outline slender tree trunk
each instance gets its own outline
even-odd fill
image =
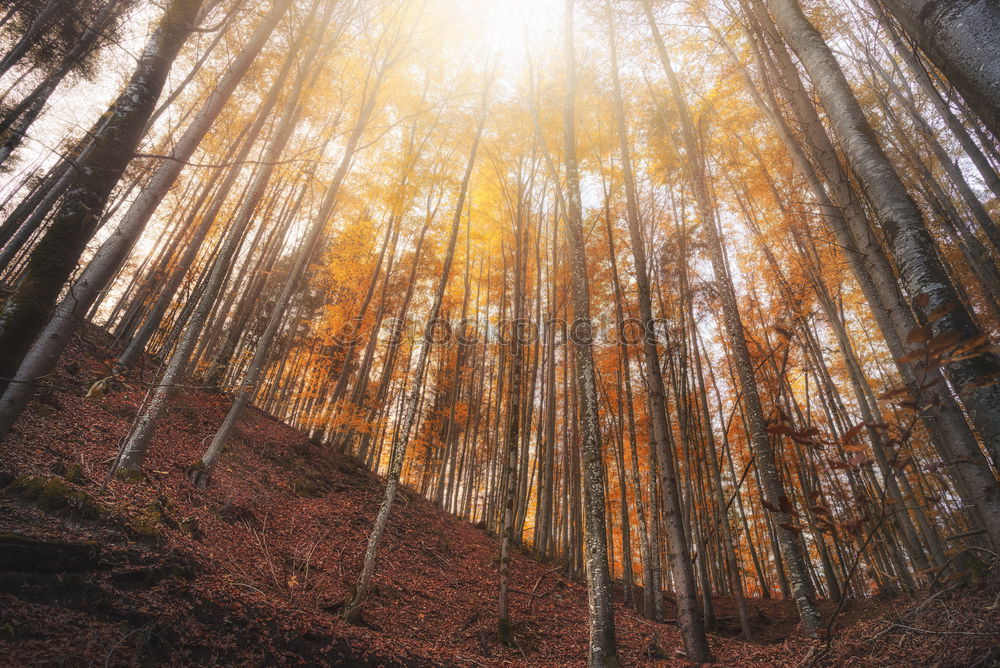
[[[729,521],[728,505],[725,500],[725,495],[722,479],[722,468],[717,455],[715,438],[708,406],[707,389],[704,379],[701,360],[702,354],[698,345],[697,336],[692,336],[692,347],[698,384],[698,393],[704,432],[707,440],[706,447],[709,454],[707,464],[711,470],[718,524],[721,530],[722,546],[733,595],[736,601],[741,630],[746,640],[752,640],[748,608],[744,594],[743,584],[736,552],[736,543]]]
[[[255,354],[241,383],[241,388],[223,422],[203,456],[200,464],[192,472],[192,479],[196,486],[203,487],[209,483],[212,469],[223,451],[243,411],[256,393],[260,376],[264,371],[272,340],[278,331],[292,296],[299,287],[308,264],[318,251],[320,237],[336,205],[339,192],[350,167],[363,133],[375,108],[380,86],[387,71],[388,61],[377,65],[370,88],[366,93],[358,116],[348,138],[340,164],[324,195],[324,199],[311,224],[294,264],[275,303],[264,331],[257,343]]]
[[[353,592],[343,606],[342,615],[347,620],[358,621],[368,593],[376,565],[378,547],[385,529],[399,483],[407,447],[416,417],[430,349],[430,342],[425,340],[421,346],[413,376],[411,392],[406,400],[397,438],[393,440],[384,498],[375,519],[368,541],[361,571]],[[486,101],[489,88],[488,83],[483,92],[483,101],[477,128],[456,203],[447,249],[444,256],[444,264],[433,301],[427,316],[426,324],[438,320],[449,277],[465,202],[486,118]]]
[[[616,646],[606,533],[604,479],[595,367],[593,358],[590,307],[590,294],[585,241],[582,224],[583,215],[577,159],[575,119],[576,111],[576,60],[573,30],[574,0],[565,0],[565,16],[564,49],[566,86],[563,118],[565,171],[567,184],[565,230],[567,234],[574,322],[572,327],[575,373],[582,433],[581,455],[583,467],[583,481],[586,545],[585,561],[589,595],[590,637],[588,664],[591,668],[613,668],[619,665]]]
[[[106,0],[104,6],[90,22],[86,29],[73,46],[63,57],[57,68],[51,72],[0,121],[0,136],[10,133],[0,146],[0,165],[4,164],[21,143],[28,130],[41,113],[50,96],[56,89],[67,74],[80,64],[81,60],[87,56],[109,25],[122,4],[122,0]]]
[[[60,302],[47,326],[44,321],[48,314],[38,314],[39,305],[35,305],[39,335],[35,345],[29,337],[21,353],[10,357],[11,365],[20,366],[17,383],[10,384],[0,399],[0,439],[4,436],[32,397],[34,380],[51,372],[63,350],[82,321],[83,316],[105,288],[123,262],[151,216],[176,179],[186,162],[194,152],[242,78],[291,4],[291,0],[278,0],[276,5],[251,36],[246,45],[173,148],[171,158],[162,163],[146,186],[133,202],[114,232],[100,247],[67,296]],[[45,293],[54,301],[64,280],[70,274],[68,269],[54,291],[50,285]],[[78,258],[89,236],[79,241]],[[4,337],[4,326],[0,315],[0,342]],[[59,213],[45,238],[54,232]],[[69,190],[63,200],[70,200],[72,194]],[[5,358],[0,352],[0,369]],[[167,18],[177,16],[172,9]],[[140,121],[145,122],[148,112]],[[27,337],[22,331],[18,336]]]
[[[666,400],[650,292],[645,244],[642,233],[638,201],[629,146],[627,123],[618,69],[617,42],[610,4],[606,4],[607,11],[615,117],[618,132],[620,161],[622,166],[626,197],[626,212],[634,261],[639,313],[643,331],[642,344],[646,374],[646,387],[650,400],[653,442],[658,454],[660,469],[660,479],[667,544],[667,556],[673,578],[677,602],[678,625],[684,640],[687,660],[700,663],[709,661],[711,657],[705,633],[704,621],[698,610],[698,596],[682,514],[674,454],[667,442],[669,426],[665,409]]]
[[[20,61],[27,53],[42,33],[49,28],[51,23],[62,10],[61,2],[57,0],[48,0],[18,40],[0,61],[0,75],[4,74]]]
[[[524,228],[528,227],[521,198],[523,193],[519,183],[517,199],[514,212],[515,254],[513,306],[513,325],[510,329],[510,370],[508,407],[506,417],[507,426],[504,443],[502,478],[505,482],[501,505],[501,518],[500,580],[498,600],[498,620],[500,641],[511,646],[514,641],[509,612],[508,595],[510,576],[510,553],[515,525],[515,505],[516,501],[519,436],[521,425],[524,350],[521,327],[524,311],[525,273],[522,268],[526,261]]]
[[[914,401],[926,402],[926,390],[920,389],[930,380],[934,380],[933,390],[941,404],[924,412],[922,418],[943,461],[948,462],[948,469],[959,493],[974,514],[981,514],[995,546],[1000,537],[1000,489],[955,399],[936,366],[917,361],[908,363],[900,361],[907,353],[902,342],[918,325],[904,298],[893,271],[874,231],[869,227],[859,199],[837,159],[837,154],[804,90],[794,66],[767,12],[758,5],[747,12],[759,18],[761,27],[771,44],[774,62],[796,115],[802,124],[805,139],[803,143],[830,189],[829,198],[780,116],[774,113],[773,98],[768,116],[781,136],[798,169],[809,182],[821,205],[822,217],[846,251],[844,255],[865,295],[877,324]],[[758,52],[762,65],[769,53],[767,47],[758,41]]]
[[[238,211],[212,264],[203,287],[198,294],[197,304],[186,323],[177,345],[170,356],[164,373],[148,404],[140,413],[115,465],[115,469],[128,479],[138,478],[157,425],[175,391],[175,386],[185,377],[194,348],[203,332],[204,326],[216,304],[224,282],[231,269],[234,258],[244,240],[245,233],[267,184],[273,168],[265,167],[259,171],[251,185],[249,194]],[[274,136],[265,152],[265,164],[272,165],[279,158],[296,124],[298,101],[308,68],[302,68],[297,82],[293,85]],[[284,86],[284,77],[280,75],[272,86],[250,133],[254,137],[262,130]],[[287,74],[294,60],[288,56],[283,74]],[[248,140],[243,152],[248,152],[253,142]],[[240,168],[236,166],[232,170],[237,173]]]

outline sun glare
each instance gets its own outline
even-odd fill
[[[563,0],[462,0],[463,9],[469,22],[476,26],[477,40],[482,48],[501,61],[501,66],[509,72],[514,73],[526,70],[529,62],[529,54],[533,55],[547,43],[553,45],[560,29],[563,4]]]
[[[1000,2],[753,0],[11,0],[0,8],[0,665],[467,665],[524,668],[541,665],[996,665],[1000,614],[1000,46]]]

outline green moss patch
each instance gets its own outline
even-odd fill
[[[101,516],[102,512],[98,503],[85,491],[76,489],[59,477],[51,476],[35,476],[23,475],[16,478],[9,487],[11,493],[46,510],[54,512],[64,512],[77,517],[95,519]]]

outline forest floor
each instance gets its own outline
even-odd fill
[[[195,490],[184,475],[224,416],[229,399],[190,388],[180,393],[158,432],[143,482],[103,484],[109,466],[154,373],[149,367],[101,398],[84,398],[85,387],[106,368],[108,336],[92,328],[65,354],[56,382],[67,390],[51,391],[26,412],[0,451],[0,663],[7,665],[282,665],[418,666],[581,665],[587,649],[587,599],[584,584],[563,577],[557,565],[517,552],[512,559],[512,609],[516,646],[507,648],[495,639],[498,538],[445,513],[410,490],[404,490],[389,523],[372,592],[361,625],[346,625],[334,612],[355,582],[371,522],[382,496],[382,480],[345,458],[326,452],[301,433],[253,409],[248,412],[208,491]],[[847,606],[829,644],[797,637],[794,608],[780,600],[752,600],[756,642],[745,642],[735,634],[732,601],[716,600],[719,614],[730,622],[709,640],[720,665],[955,666],[1000,665],[1000,590],[994,572],[975,587],[956,582],[937,583],[936,589],[905,597],[871,599]],[[619,602],[615,613],[622,665],[686,665],[675,626],[644,620]]]

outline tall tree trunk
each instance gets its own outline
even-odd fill
[[[42,318],[38,340],[17,357],[18,382],[9,385],[0,399],[0,439],[4,436],[30,400],[34,389],[33,380],[51,372],[63,350],[81,323],[85,314],[106,287],[125,259],[150,218],[199,144],[291,4],[291,0],[277,0],[276,4],[251,36],[243,50],[234,60],[185,132],[174,145],[170,159],[164,161],[131,205],[114,232],[99,248],[66,297],[59,303],[47,325]],[[58,289],[50,294],[53,301],[58,294]],[[63,200],[68,200],[72,194],[68,191]],[[76,256],[83,251],[84,239]],[[4,330],[0,324],[0,341]],[[51,226],[45,238],[53,232]]]
[[[524,298],[526,273],[523,268],[527,261],[525,231],[528,226],[522,200],[523,192],[518,174],[518,191],[513,213],[515,238],[515,254],[513,308],[513,325],[509,331],[510,347],[509,393],[502,467],[502,479],[504,483],[501,505],[501,519],[500,580],[498,600],[498,615],[499,637],[504,644],[512,645],[514,641],[509,612],[508,595],[510,579],[510,558],[511,544],[514,538],[518,461],[518,451],[522,406],[524,349],[521,326],[524,316]]]
[[[223,422],[203,456],[200,464],[192,472],[192,479],[196,486],[205,487],[209,482],[212,469],[222,453],[237,422],[257,391],[259,379],[265,368],[273,338],[277,333],[293,295],[300,286],[302,278],[309,263],[319,250],[320,237],[336,205],[340,189],[346,177],[363,134],[375,108],[380,88],[390,65],[388,58],[373,68],[370,88],[366,91],[358,116],[348,137],[339,166],[324,194],[323,200],[312,221],[294,264],[273,307],[263,333],[257,342],[254,356],[241,383],[241,388]]]
[[[21,143],[28,130],[41,113],[49,98],[67,74],[80,64],[81,60],[87,56],[112,21],[117,11],[123,4],[122,0],[106,0],[105,5],[92,20],[75,44],[63,57],[56,69],[51,72],[0,121],[0,137],[9,133],[0,146],[0,165],[4,164]]]
[[[796,0],[767,0],[779,29],[799,56],[811,77],[842,148],[873,204],[914,310],[928,326],[934,337],[925,347],[954,337],[953,346],[980,338],[981,332],[959,298],[937,255],[921,214],[877,140],[837,61],[820,34],[803,13]],[[994,355],[985,351],[971,358],[947,364],[947,374],[966,407],[995,464],[1000,465],[1000,363]],[[999,56],[993,66],[1000,66]],[[970,3],[977,7],[986,3]]]
[[[725,493],[722,481],[722,467],[716,451],[716,444],[708,404],[708,393],[703,374],[701,359],[702,355],[695,330],[691,337],[692,353],[694,358],[696,378],[698,385],[697,391],[699,399],[703,429],[707,440],[708,460],[706,464],[710,467],[717,515],[716,521],[721,530],[722,546],[731,586],[731,592],[736,601],[739,620],[742,632],[747,641],[752,640],[748,608],[745,597],[743,584],[736,552],[736,543],[729,521],[728,505],[725,500]],[[689,318],[691,329],[696,329],[693,319]]]
[[[682,124],[682,133],[685,149],[685,168],[695,196],[695,203],[707,243],[707,250],[713,269],[715,283],[722,306],[722,315],[738,376],[753,449],[765,499],[774,508],[781,508],[774,515],[779,546],[791,581],[793,595],[800,617],[803,633],[812,637],[818,630],[822,618],[815,604],[804,555],[797,534],[785,527],[791,526],[788,497],[784,490],[774,452],[769,439],[750,354],[736,296],[725,261],[722,244],[703,169],[703,158],[692,119],[652,13],[651,0],[643,0],[646,13]]]
[[[48,229],[34,250],[15,292],[7,302],[0,317],[0,378],[13,378],[32,343],[44,327],[62,287],[72,272],[97,226],[110,195],[131,160],[168,75],[172,64],[187,37],[195,25],[203,0],[172,0],[150,38],[124,91],[105,113],[99,131],[71,169],[71,180],[61,205]],[[0,381],[0,389],[7,386],[7,381]]]
[[[137,478],[143,464],[157,425],[175,391],[175,387],[185,376],[196,344],[211,313],[218,301],[220,291],[231,269],[234,258],[244,240],[245,233],[270,177],[274,164],[279,158],[297,122],[299,96],[309,68],[303,67],[290,92],[274,135],[265,152],[265,167],[258,171],[247,195],[233,220],[215,257],[190,318],[186,321],[178,343],[170,355],[163,375],[148,404],[140,413],[115,465],[125,478]],[[261,132],[284,86],[284,75],[276,79],[262,105],[261,111],[250,132],[252,138]],[[295,59],[289,55],[281,74],[287,75]],[[238,161],[245,158],[253,142],[249,138]],[[240,168],[238,162],[229,176],[234,179]]]
[[[590,619],[590,637],[588,664],[591,668],[613,668],[618,666],[606,532],[604,478],[595,367],[593,359],[589,283],[583,223],[583,215],[577,157],[575,120],[576,110],[576,60],[573,31],[574,0],[566,0],[564,17],[565,101],[563,113],[564,155],[567,193],[565,227],[568,242],[574,324],[570,329],[573,334],[574,368],[577,390],[578,410],[582,428],[581,456],[583,467],[583,481],[586,545],[585,565],[587,578]]]
[[[20,37],[0,60],[0,75],[4,74],[20,61],[27,53],[41,34],[50,27],[51,23],[63,9],[61,0],[48,0]]]
[[[668,423],[665,407],[666,398],[651,299],[648,268],[629,144],[627,123],[618,68],[617,41],[610,4],[606,4],[607,12],[614,108],[626,197],[626,212],[634,261],[639,313],[643,330],[642,345],[646,375],[646,389],[650,398],[652,439],[659,457],[660,486],[663,499],[663,513],[666,532],[667,557],[674,583],[677,606],[678,623],[685,645],[686,656],[689,661],[701,663],[711,660],[703,619],[698,609],[698,595],[683,518],[673,449],[668,446]],[[646,11],[651,11],[647,2]]]
[[[826,180],[829,197],[783,120],[775,111],[773,97],[768,115],[789,151],[798,169],[809,182],[821,205],[822,218],[846,251],[844,255],[865,295],[880,330],[913,401],[926,403],[925,385],[929,379],[936,381],[932,389],[941,404],[924,412],[922,419],[941,458],[946,463],[960,495],[974,514],[982,516],[995,546],[1000,536],[1000,488],[961,410],[937,367],[918,360],[908,363],[902,360],[907,353],[903,342],[917,324],[897,282],[895,274],[875,233],[869,226],[860,201],[812,104],[805,92],[794,65],[768,13],[758,4],[746,13],[756,16],[771,46],[770,52],[760,39],[756,42],[763,72],[769,52],[774,58],[773,66],[777,71],[805,135],[803,145]]]

